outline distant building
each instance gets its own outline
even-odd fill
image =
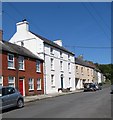
[[[71,90],[75,90],[75,64],[74,53],[71,52],[64,48],[62,44],[62,40],[51,41],[37,34],[30,31],[29,30],[29,23],[25,20],[16,24],[17,26],[17,30],[16,32],[10,40],[11,43],[14,43],[18,45],[26,47],[28,49],[36,55],[43,59],[44,61],[44,87],[45,93],[51,93],[58,92],[58,89],[61,88],[67,88],[71,87]]]
[[[93,83],[94,81],[93,82],[94,76],[94,68],[89,64],[87,64],[89,63],[80,58],[75,58],[75,74],[76,88],[79,89],[80,89],[84,87],[83,84],[86,83]]]

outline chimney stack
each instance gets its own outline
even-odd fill
[[[4,31],[0,30],[0,41],[2,41],[3,37],[3,32]]]
[[[20,32],[29,31],[29,24],[26,19],[24,19],[20,22],[19,22],[16,24],[17,28],[17,32]]]

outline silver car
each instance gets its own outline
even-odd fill
[[[23,97],[20,93],[16,88],[7,86],[2,86],[4,87],[0,87],[0,110],[3,110],[11,107],[18,106],[16,107],[20,108],[24,106],[24,101]]]

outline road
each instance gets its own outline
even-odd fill
[[[92,92],[84,92],[71,94],[63,96],[56,97],[54,98],[50,98],[34,102],[28,103],[26,104],[24,108],[18,109],[14,109],[9,111],[5,111],[2,116],[4,118],[110,118],[111,116],[111,99],[110,88],[108,87],[100,91]]]

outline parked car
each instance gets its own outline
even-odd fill
[[[84,92],[87,91],[96,91],[96,85],[93,83],[84,83]]]
[[[2,110],[12,107],[17,106],[18,108],[22,108],[24,105],[24,99],[22,95],[20,93],[16,88],[7,86],[2,86],[4,87],[0,87],[0,110]]]
[[[96,90],[102,90],[102,86],[98,84],[94,84],[96,85]]]
[[[113,83],[111,86],[111,94],[113,94]]]

